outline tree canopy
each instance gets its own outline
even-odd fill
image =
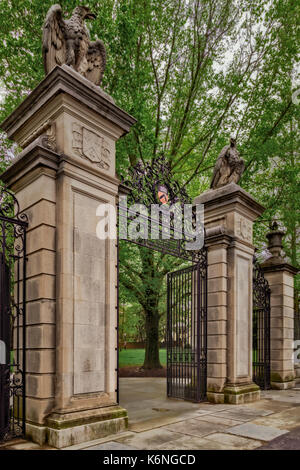
[[[163,152],[170,161],[174,176],[193,198],[208,188],[213,166],[222,147],[228,143],[230,135],[237,137],[237,146],[246,163],[246,168],[240,184],[267,208],[255,227],[255,243],[261,251],[265,248],[265,235],[270,220],[275,217],[286,231],[285,250],[289,260],[296,266],[298,262],[297,243],[299,223],[299,124],[300,107],[292,93],[297,89],[299,54],[299,3],[295,0],[184,0],[91,0],[86,3],[98,16],[89,26],[92,39],[102,39],[106,45],[108,62],[103,82],[103,89],[112,95],[118,105],[134,116],[138,121],[129,135],[117,144],[117,166],[119,174],[125,174],[129,165],[134,165],[138,160],[149,161]],[[39,82],[44,76],[41,54],[41,38],[43,22],[52,0],[0,0],[0,76],[5,95],[0,114],[1,120],[9,114]],[[123,264],[121,280],[122,288],[134,295],[136,301],[147,294],[146,309],[158,308],[161,282],[166,269],[165,258],[139,250],[133,257],[128,256],[131,247],[124,246],[122,250]],[[63,0],[59,2],[68,16],[80,0]],[[3,157],[9,145],[4,139],[1,145]],[[173,269],[176,264],[168,259],[168,269]]]

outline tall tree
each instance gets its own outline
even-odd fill
[[[291,97],[292,87],[291,78],[297,59],[299,39],[299,10],[295,0],[276,0],[272,2],[260,0],[106,0],[102,2],[91,0],[87,5],[98,14],[97,20],[90,24],[91,37],[103,39],[107,47],[108,62],[103,84],[104,89],[113,96],[117,104],[139,119],[132,132],[117,144],[117,167],[120,174],[125,174],[129,165],[134,165],[138,160],[149,161],[164,152],[171,163],[174,176],[187,190],[192,197],[207,189],[215,159],[231,133],[237,136],[239,148],[247,164],[242,185],[263,202],[280,191],[280,170],[274,175],[276,163],[281,156],[281,175],[297,164],[296,143],[293,151],[288,151],[289,136],[294,135],[289,126],[299,117],[299,107],[293,104]],[[43,77],[41,54],[41,27],[52,0],[0,0],[0,72],[6,96],[0,117],[5,117]],[[163,293],[163,278],[167,269],[175,269],[179,263],[141,249],[132,257],[126,256],[129,246],[121,250],[121,284],[142,304],[147,335],[145,367],[159,367],[158,342],[159,307]],[[286,203],[292,208],[297,203],[294,199],[296,179],[291,176],[286,179],[288,188],[282,192],[281,207]],[[287,239],[295,240],[296,218],[291,214],[292,222],[285,218],[286,211],[281,209],[277,215],[288,230]],[[79,0],[62,0],[60,5],[70,14]],[[256,242],[261,242],[263,222],[256,231]],[[273,187],[266,185],[266,177],[272,177]],[[290,255],[294,256],[295,250],[291,248]]]

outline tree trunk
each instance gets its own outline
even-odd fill
[[[162,368],[159,357],[159,315],[157,309],[150,309],[147,311],[145,311],[145,320],[146,340],[145,357],[144,361],[143,368],[148,369]]]

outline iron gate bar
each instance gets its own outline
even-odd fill
[[[252,350],[253,358],[253,381],[263,389],[271,389],[270,370],[270,291],[269,285],[255,257],[254,256],[253,265],[253,346]]]
[[[207,343],[206,341],[207,327],[207,266],[206,249],[202,249],[206,252],[201,262],[167,275],[167,396],[198,402],[206,400]]]
[[[1,270],[0,339],[4,340],[4,347],[6,351],[5,363],[0,365],[0,385],[1,389],[0,406],[0,415],[4,418],[0,420],[0,442],[16,437],[25,437],[26,395],[26,356],[25,352],[26,348],[26,229],[28,225],[26,214],[20,212],[18,201],[12,193],[5,188],[0,188],[0,224]],[[6,339],[8,334],[11,340]],[[7,275],[3,274],[7,270]]]

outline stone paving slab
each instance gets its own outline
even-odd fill
[[[225,417],[224,418],[232,419],[244,422],[251,421],[259,417],[263,416],[267,416],[273,414],[273,412],[269,411],[262,410],[258,410],[237,409],[234,408],[226,411],[221,411],[213,416]]]
[[[125,445],[125,444],[113,441],[111,441],[106,443],[95,445],[97,446],[92,446],[88,448],[82,449],[85,450],[137,450],[137,448],[129,445]]]
[[[277,401],[280,401],[288,403],[296,404],[300,404],[300,395],[299,390],[292,389],[290,390],[281,390],[279,394],[278,391],[271,390],[263,393],[263,398],[267,397]]]
[[[167,445],[171,442],[181,438],[182,436],[180,433],[172,432],[165,427],[159,429],[155,429],[141,433],[138,433],[126,438],[116,439],[115,438],[115,442],[121,443],[127,445],[140,449],[150,450],[157,449],[157,447],[163,445]]]
[[[204,415],[206,416],[202,416],[195,418],[195,419],[212,423],[219,424],[230,427],[241,424],[241,421],[231,419],[218,416],[219,415]]]
[[[220,411],[226,410],[232,407],[232,405],[216,404],[211,403],[207,402],[208,403],[203,403],[199,404],[199,411],[207,411],[211,413],[213,413],[217,411],[219,412]]]
[[[247,405],[247,408],[251,409],[260,410],[266,410],[270,412],[277,413],[291,408],[292,405],[289,403],[287,403],[276,401],[270,398],[271,399],[265,399]]]
[[[232,447],[226,445],[219,442],[213,442],[203,438],[200,438],[183,436],[182,438],[176,440],[166,444],[158,446],[155,450],[232,450]]]
[[[181,421],[165,428],[169,430],[178,433],[194,436],[200,436],[198,437],[204,436],[210,433],[215,432],[222,431],[228,427],[222,424],[212,423],[205,421],[201,421],[198,419],[188,419],[190,420]]]
[[[175,413],[175,412],[163,414],[161,413],[154,414],[152,419],[148,418],[149,412],[147,414],[147,419],[133,419],[133,423],[129,422],[129,430],[135,432],[141,432],[164,426],[173,424],[189,419],[210,415],[210,411],[197,410],[199,411],[193,411],[182,413]]]
[[[28,440],[22,439],[23,440],[17,439],[12,439],[12,440],[1,446],[0,447],[0,451],[5,450],[20,450],[25,451],[30,450],[28,451],[35,450],[33,451],[40,450],[53,450],[57,451],[59,449],[52,447],[47,444],[45,444],[41,446],[38,444]]]
[[[152,429],[159,428],[177,423],[193,417],[196,415],[192,413],[187,415],[181,415],[179,416],[175,414],[172,416],[166,416],[164,417],[160,416],[145,420],[146,421],[138,421],[131,424],[129,422],[129,430],[138,433],[151,430]]]
[[[227,429],[227,433],[235,434],[235,435],[247,437],[258,440],[265,441],[269,441],[279,436],[288,432],[287,430],[283,430],[269,426],[258,425],[251,423],[243,423],[243,424]]]
[[[258,448],[258,450],[300,450],[300,425],[299,427],[293,430],[288,433],[278,437],[271,441],[261,447]]]
[[[210,440],[213,443],[220,443],[224,445],[229,446],[230,449],[249,450],[255,449],[261,446],[261,441],[247,438],[239,436],[227,434],[228,433],[215,433],[209,435],[205,437],[206,440]]]
[[[300,407],[293,407],[270,416],[265,417],[261,417],[252,421],[256,424],[275,427],[281,429],[291,430],[298,427],[300,422]]]

